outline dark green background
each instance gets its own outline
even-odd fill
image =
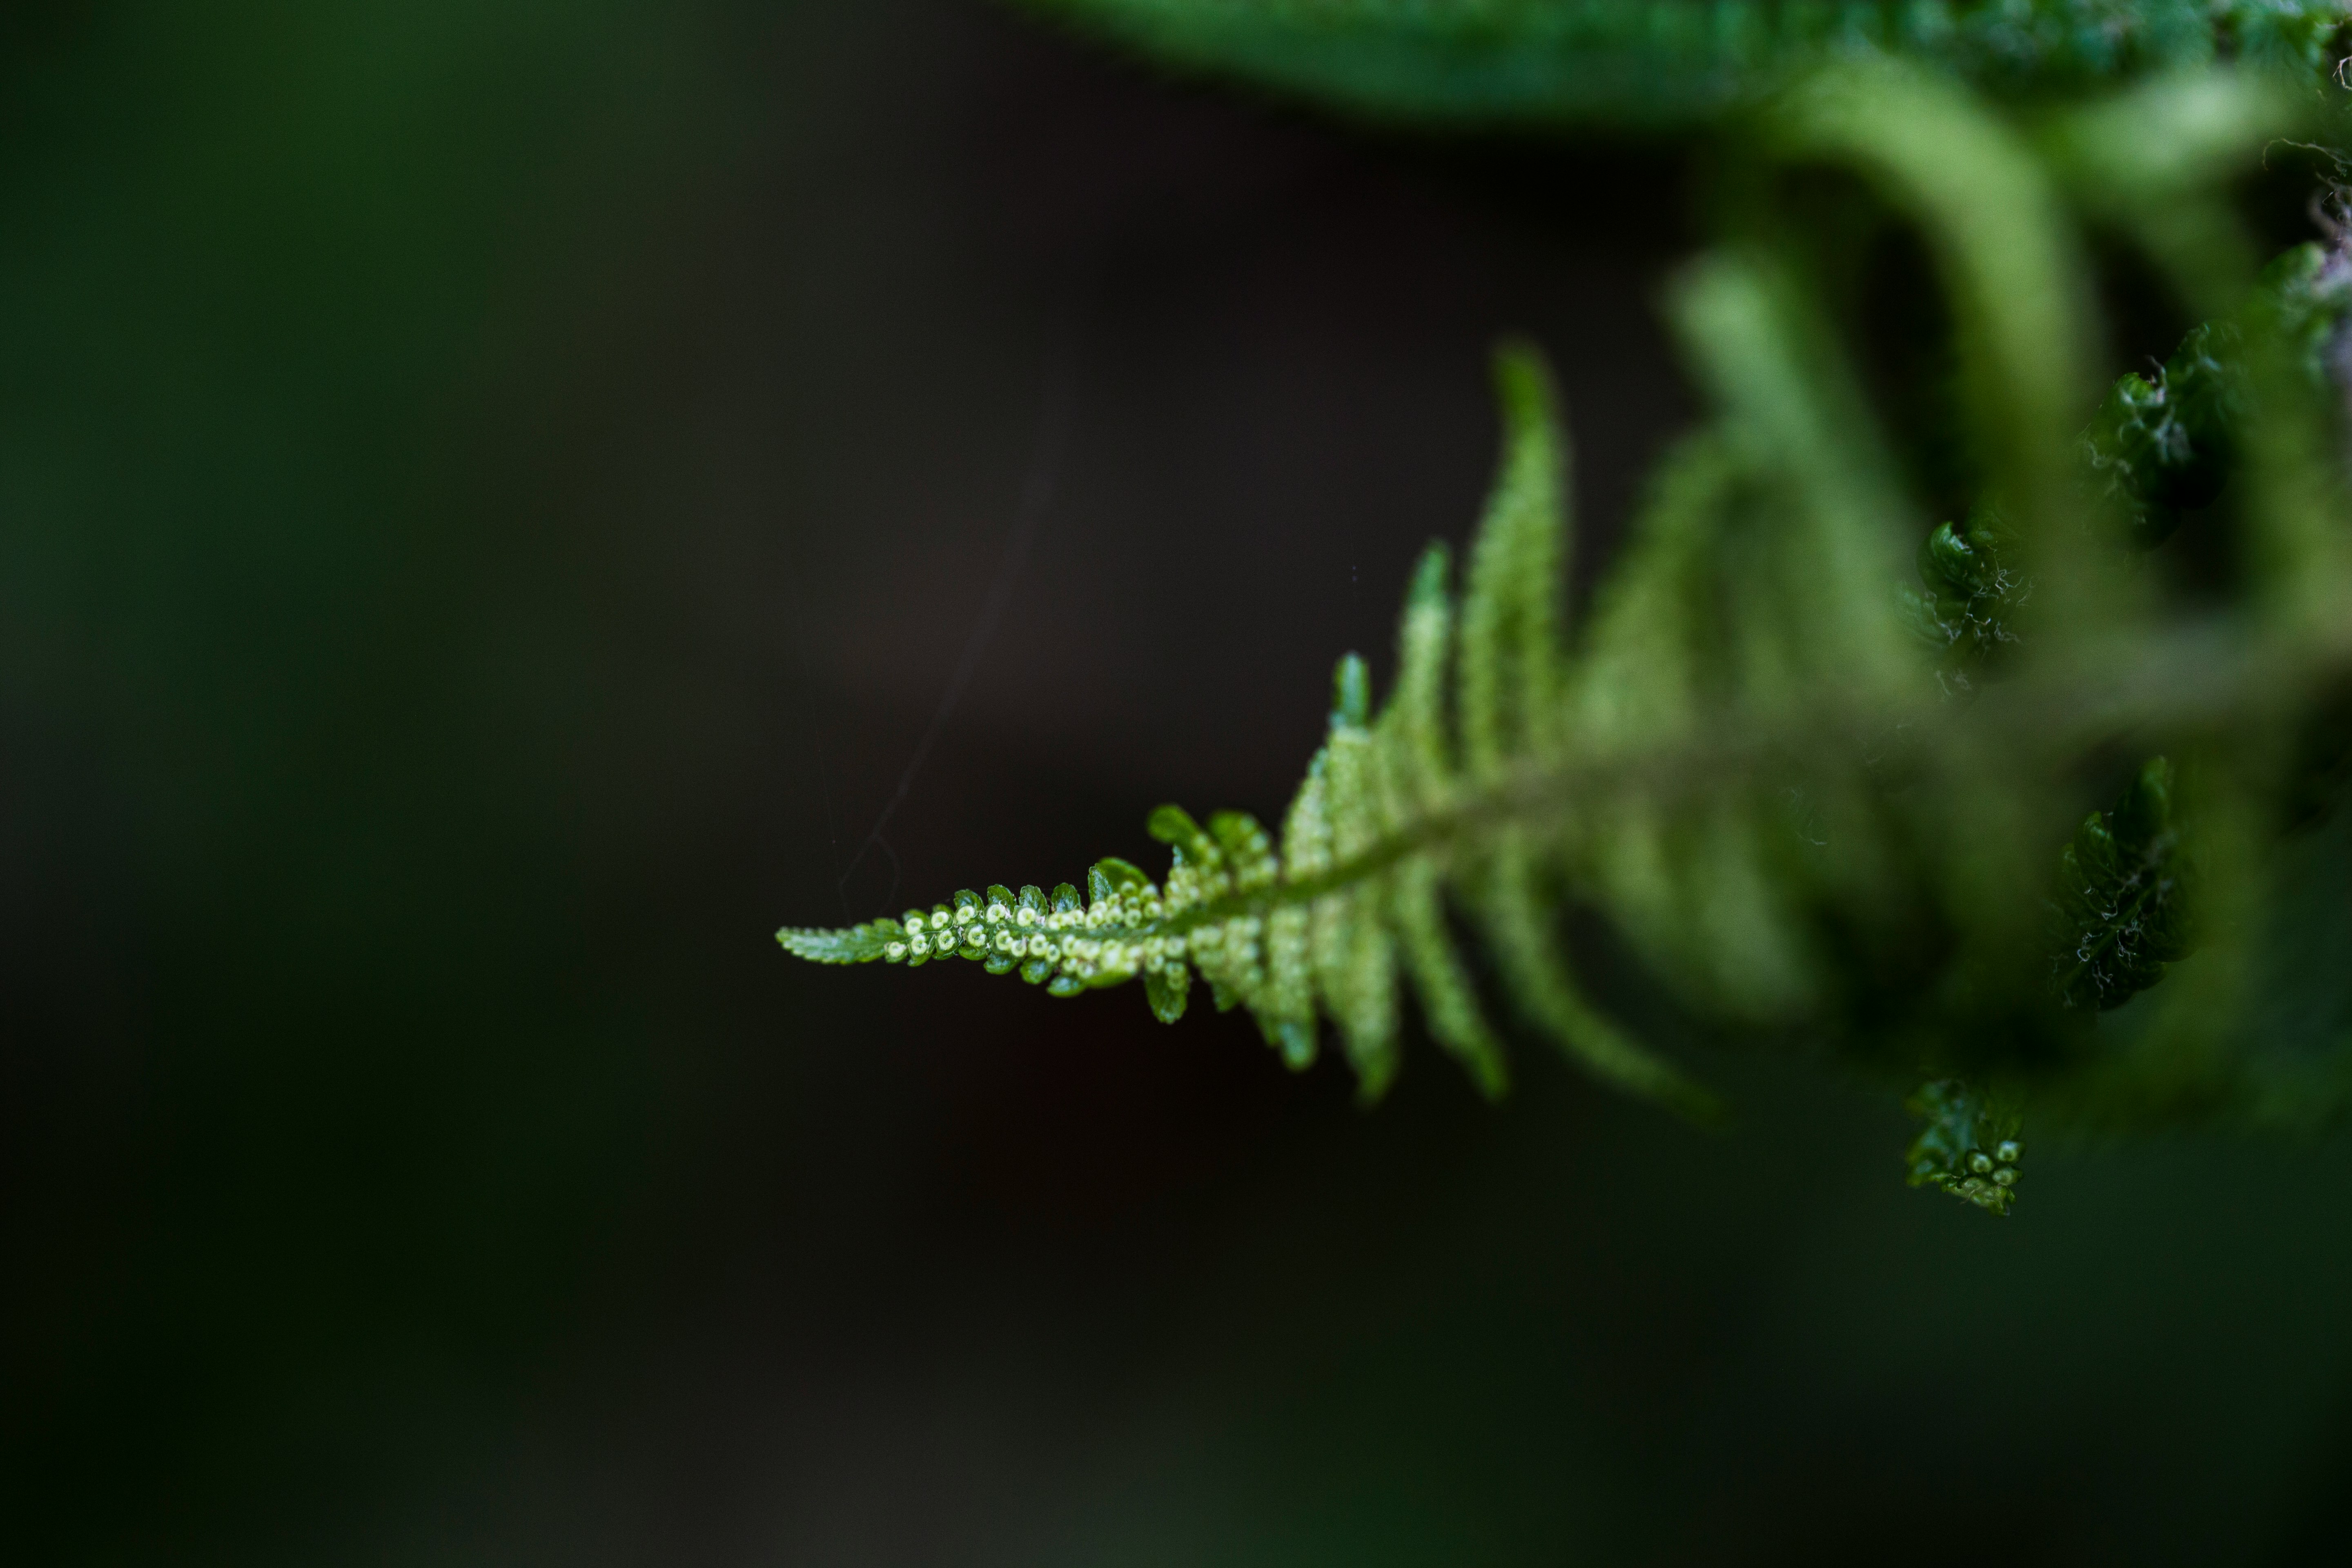
[[[1472,521],[1494,440],[1481,361],[1496,331],[1532,331],[1556,356],[1584,453],[1580,498],[1604,541],[1685,405],[1647,304],[1689,233],[1675,165],[1659,154],[1381,143],[1154,78],[968,0],[144,5],[49,1],[0,14],[0,1168],[5,1183],[0,1523],[12,1561],[49,1563],[1184,1563],[2305,1562],[2336,1560],[2352,1535],[2347,1150],[2182,1137],[2034,1152],[2020,1215],[2005,1225],[1898,1184],[1902,1112],[1801,1062],[1711,1061],[1742,1114],[1713,1138],[1607,1096],[1528,1048],[1517,1097],[1491,1111],[1423,1047],[1388,1107],[1360,1115],[1335,1068],[1292,1079],[1233,1018],[1160,1029],[1127,994],[1063,1004],[970,970],[821,972],[780,957],[767,933],[1136,852],[1159,799],[1276,812],[1316,737],[1329,658],[1381,649],[1413,551]],[[877,850],[840,880],[939,707],[1011,538],[1046,404],[1071,416],[1010,608]]]

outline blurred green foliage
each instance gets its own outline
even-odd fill
[[[1570,127],[1616,134],[1688,128],[1740,107],[1825,60],[1883,50],[1937,64],[2009,95],[2039,99],[2231,58],[2315,78],[2334,62],[2326,47],[2344,14],[2332,0],[1024,0],[1025,4],[1180,66],[1233,76],[1377,118],[1458,126]]]
[[[567,353],[562,317],[618,279],[559,255],[626,249],[604,205],[659,166],[681,21],[651,6],[522,4],[12,6],[0,90],[0,704],[16,741],[19,821],[39,826],[8,894],[19,911],[9,963],[24,1088],[42,1119],[21,1129],[12,1246],[34,1265],[7,1292],[10,1531],[26,1561],[156,1557],[248,1511],[257,1479],[271,1477],[273,1531],[290,1543],[341,1513],[354,1477],[415,1463],[414,1435],[475,1406],[494,1367],[537,1342],[623,1192],[645,1135],[643,1055],[614,1018],[580,916],[579,819],[555,813],[583,730],[562,673],[585,649],[501,469],[478,442],[535,354]],[[116,1476],[124,1503],[79,1517],[51,1507],[100,1470]]]

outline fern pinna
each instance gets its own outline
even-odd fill
[[[1377,703],[1362,659],[1339,661],[1328,731],[1279,826],[1161,806],[1148,822],[1172,862],[1163,882],[1116,858],[1094,866],[1086,889],[997,887],[845,930],[784,930],[783,946],[819,963],[973,961],[1067,996],[1139,978],[1157,1016],[1174,1022],[1201,982],[1219,1007],[1244,1007],[1294,1068],[1312,1062],[1328,1019],[1368,1101],[1394,1080],[1408,992],[1424,1029],[1491,1096],[1509,1081],[1495,1003],[1608,1083],[1697,1116],[1715,1107],[1706,1089],[1589,1000],[1563,936],[1572,907],[1599,914],[1641,971],[1705,1035],[1807,1042],[1900,1089],[1926,1121],[1909,1175],[1999,1214],[2016,1198],[2023,1112],[2050,1126],[2133,1125],[2200,1115],[2310,1121],[2352,1101],[2352,1011],[2284,1004],[2328,966],[2282,955],[2352,942],[2352,842],[2334,815],[2352,671],[2352,511],[2344,500],[2342,358],[2350,268],[2336,249],[2306,246],[2259,278],[2227,185],[2272,142],[2326,131],[2308,90],[2252,69],[2186,76],[2022,122],[1946,78],[1879,59],[1829,68],[1774,98],[1734,139],[1750,195],[1742,226],[1675,280],[1667,312],[1712,416],[1671,452],[1582,626],[1563,625],[1569,454],[1542,363],[1524,346],[1498,356],[1502,463],[1456,598],[1443,546],[1425,554],[1406,594],[1392,689]],[[1784,172],[1843,168],[1924,241],[1952,325],[1956,430],[1979,484],[1969,522],[1929,529],[1806,250],[1769,214]],[[2160,371],[2095,391],[2086,220],[2120,233],[2207,321]],[[2193,515],[2223,541],[2226,594],[2182,587],[2166,542]],[[1455,947],[1454,914],[1489,959],[1490,995]]]

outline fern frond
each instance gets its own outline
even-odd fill
[[[1559,951],[1545,830],[1524,813],[1497,807],[1557,751],[1565,661],[1558,629],[1558,594],[1565,551],[1564,442],[1547,373],[1531,349],[1508,347],[1496,359],[1505,431],[1500,469],[1458,615],[1448,592],[1446,552],[1433,546],[1417,570],[1400,627],[1398,687],[1376,716],[1364,661],[1350,654],[1337,668],[1328,734],[1286,814],[1278,853],[1261,825],[1239,813],[1218,813],[1205,828],[1174,805],[1153,812],[1147,830],[1172,851],[1164,888],[1122,859],[1097,863],[1083,906],[1074,889],[959,892],[951,902],[845,931],[791,929],[778,934],[787,951],[824,963],[976,960],[1067,995],[1141,977],[1155,1015],[1171,1023],[1182,1014],[1195,971],[1223,1007],[1244,1006],[1294,1068],[1315,1060],[1318,1017],[1332,1021],[1365,1100],[1383,1095],[1399,1066],[1400,981],[1409,981],[1431,1035],[1461,1061],[1483,1092],[1499,1095],[1508,1083],[1504,1054],[1447,926],[1448,894],[1488,938],[1516,1009],[1601,1078],[1699,1114],[1709,1100],[1587,1005]],[[1459,743],[1445,713],[1449,673],[1459,720]]]
[[[1931,1080],[1911,1175],[1999,1213],[2014,1199],[2016,1103],[2123,1121],[2231,1108],[2263,1115],[2315,1082],[2352,1105],[2352,1021],[2294,1060],[2246,1041],[2280,939],[2263,915],[2279,889],[2320,887],[2309,843],[2277,826],[2305,817],[2317,771],[2338,766],[2352,667],[2352,510],[2336,458],[2344,406],[2326,372],[2342,352],[2352,263],[2305,249],[2258,279],[2221,184],[2308,109],[2244,74],[2167,82],[2044,121],[2032,137],[1950,82],[1877,60],[1822,72],[1766,112],[1749,152],[1856,171],[1925,237],[1952,310],[1969,446],[1987,489],[1967,525],[1924,526],[1874,411],[1798,265],[1760,240],[1719,247],[1683,271],[1668,313],[1712,416],[1668,456],[1584,626],[1563,625],[1569,449],[1541,362],[1523,345],[1497,356],[1502,453],[1457,602],[1443,546],[1423,555],[1404,601],[1394,689],[1378,703],[1362,659],[1339,661],[1328,732],[1275,834],[1246,816],[1160,807],[1147,827],[1171,853],[1163,886],[1124,859],[1100,860],[1078,890],[996,888],[845,931],[784,931],[787,949],[823,963],[973,960],[1066,996],[1139,978],[1155,1016],[1175,1022],[1199,980],[1221,1009],[1244,1008],[1292,1068],[1312,1064],[1327,1020],[1367,1101],[1395,1081],[1408,992],[1429,1034],[1491,1096],[1509,1082],[1501,1040],[1454,937],[1454,914],[1479,935],[1507,1009],[1596,1078],[1693,1115],[1713,1101],[1584,996],[1562,928],[1572,907],[1598,914],[1686,1014],[1705,1023],[1821,1042],[1863,1069]],[[2114,190],[2132,192],[2132,236],[2189,300],[2220,306],[2157,378],[2126,377],[2095,413],[2085,244],[2068,205],[2110,219]],[[2225,616],[2151,593],[2135,563],[2216,486],[2231,486],[2244,588]],[[2129,757],[2152,758],[2120,800],[2084,816],[2093,782]],[[1923,588],[1889,604],[1910,556]],[[2184,809],[2168,757],[2198,787]]]

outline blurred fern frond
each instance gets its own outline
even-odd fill
[[[1172,856],[1164,883],[1114,858],[1076,887],[992,889],[845,931],[784,930],[783,946],[821,963],[972,961],[1067,995],[1140,978],[1154,1013],[1174,1022],[1199,981],[1221,1008],[1243,1007],[1294,1068],[1312,1062],[1327,1019],[1369,1100],[1398,1072],[1403,996],[1485,1093],[1502,1093],[1509,1069],[1486,994],[1602,1080],[1697,1116],[1713,1098],[1591,999],[1565,941],[1570,910],[1597,912],[1674,1006],[1708,1033],[1819,1041],[1859,1071],[1924,1089],[1911,1178],[2003,1214],[2014,1198],[2018,1116],[2126,1124],[2217,1113],[2307,1121],[2352,1099],[2352,1013],[2277,913],[2345,932],[2352,899],[2326,880],[2345,847],[2312,825],[2340,793],[2352,679],[2352,511],[2344,491],[2342,358],[2352,265],[2338,248],[2304,247],[2258,278],[2227,186],[2276,137],[2310,133],[2309,95],[2258,70],[2193,74],[2024,121],[1941,76],[1880,59],[1816,72],[1761,109],[1739,139],[1768,195],[1776,170],[1825,164],[1853,173],[1925,243],[1951,321],[1960,442],[1981,481],[1969,522],[1928,529],[1804,251],[1764,222],[1688,265],[1669,290],[1669,315],[1712,416],[1669,455],[1583,626],[1563,626],[1568,447],[1543,366],[1524,345],[1497,357],[1503,455],[1458,598],[1442,545],[1424,555],[1405,598],[1393,688],[1377,703],[1361,658],[1339,661],[1328,731],[1276,832],[1238,813],[1153,812],[1148,828]],[[2121,227],[2185,300],[2215,309],[2158,374],[2094,389],[2087,223]],[[2150,565],[2188,514],[2224,532],[2226,593],[2179,594]],[[1476,936],[1495,981],[1482,990],[1455,940],[1453,915]]]
[[[2042,97],[2235,59],[2317,80],[2336,64],[2328,45],[2347,16],[2341,0],[1851,0],[1832,6],[1793,0],[1024,0],[1030,6],[1183,68],[1217,72],[1380,119],[1458,125],[1577,125],[1624,132],[1683,129],[1738,109],[1825,61],[1882,52],[1931,65],[2011,97]]]

